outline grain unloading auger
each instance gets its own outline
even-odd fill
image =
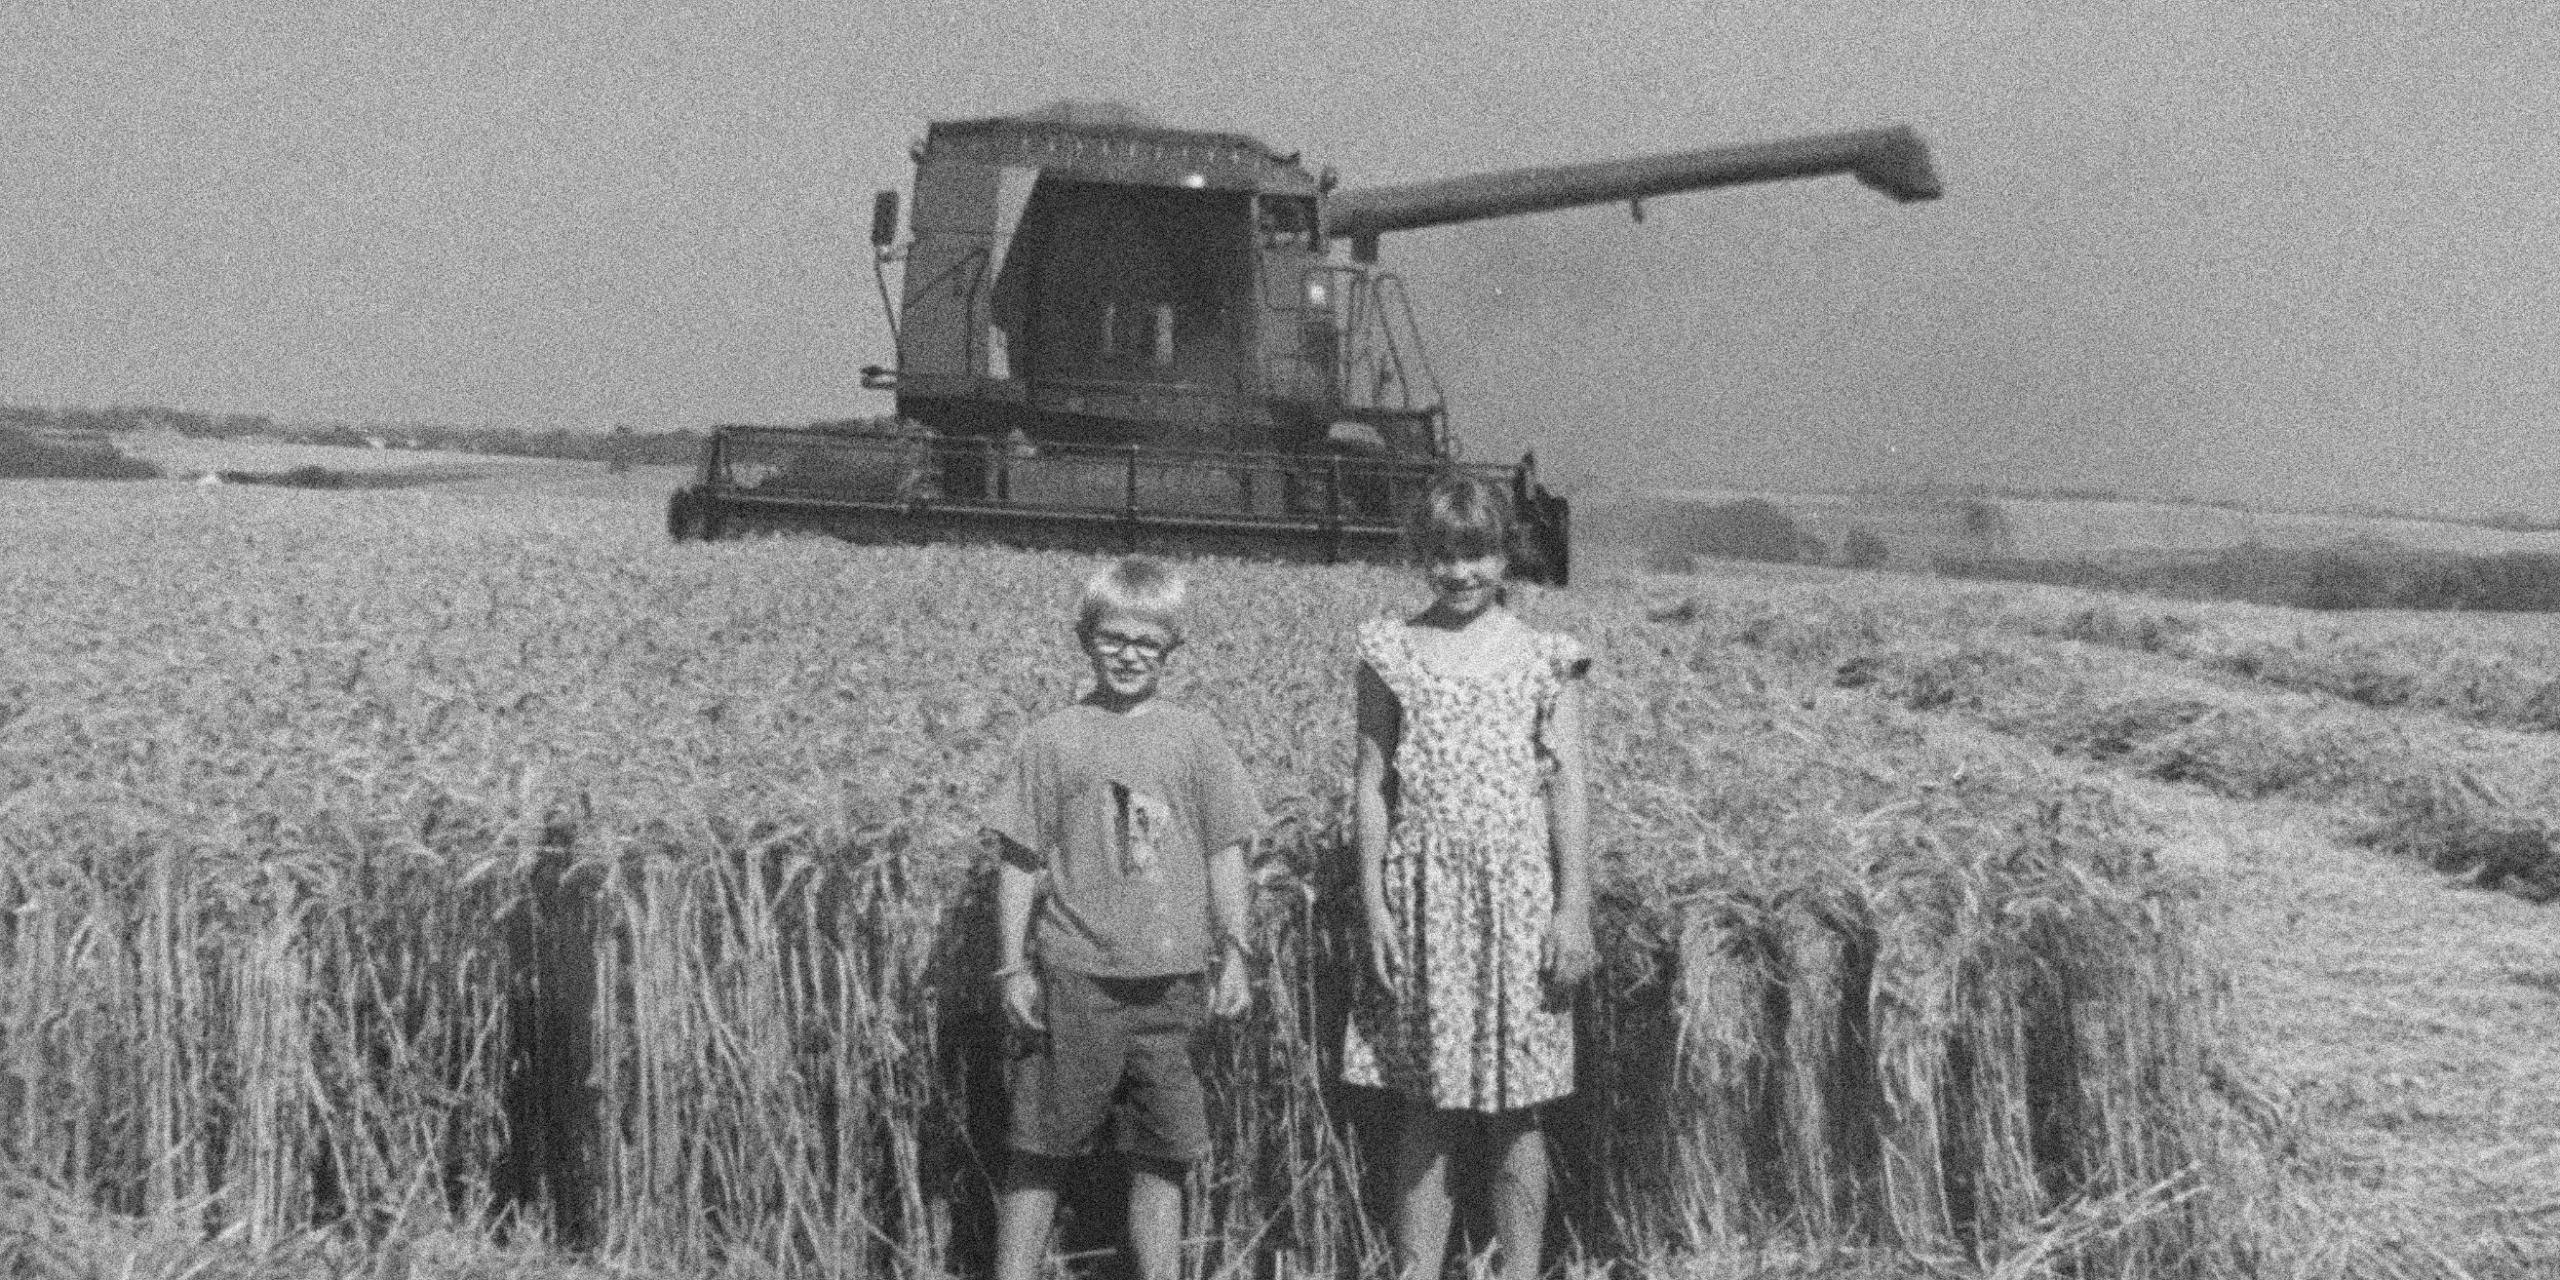
[[[917,149],[911,240],[898,247],[896,194],[880,193],[871,237],[885,306],[888,262],[903,261],[903,294],[889,315],[898,361],[864,369],[865,386],[895,392],[897,427],[718,427],[706,444],[695,483],[673,495],[669,529],[679,538],[797,525],[870,541],[991,539],[1036,546],[1334,560],[1391,558],[1411,500],[1443,468],[1465,465],[1400,279],[1374,266],[1382,234],[1574,206],[1627,202],[1728,185],[1846,173],[1902,202],[1934,198],[1940,191],[1923,142],[1906,127],[1341,191],[1332,178],[1243,135],[1168,129],[1120,106],[1060,103],[1023,116],[934,123]],[[1570,559],[1567,503],[1540,484],[1532,455],[1515,465],[1467,467],[1508,484],[1524,525],[1514,567],[1519,576],[1562,584]]]

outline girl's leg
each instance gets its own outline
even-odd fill
[[[1010,1154],[1007,1180],[998,1202],[996,1280],[1037,1280],[1042,1271],[1058,1195],[1058,1179],[1055,1161],[1017,1151]]]
[[[1437,1280],[1445,1256],[1452,1209],[1446,1180],[1453,1135],[1449,1118],[1428,1102],[1407,1099],[1402,1102],[1397,1165],[1398,1208],[1396,1225],[1397,1263],[1400,1280]]]
[[[1494,1148],[1493,1208],[1502,1280],[1534,1280],[1540,1273],[1544,1240],[1549,1178],[1547,1154],[1537,1110],[1525,1108],[1485,1118]]]
[[[1180,1246],[1182,1222],[1182,1166],[1140,1157],[1130,1157],[1128,1231],[1137,1280],[1177,1280],[1180,1273]]]

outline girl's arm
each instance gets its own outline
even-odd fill
[[[1553,982],[1567,987],[1583,981],[1596,965],[1590,914],[1586,751],[1583,715],[1583,689],[1579,679],[1566,679],[1556,695],[1545,730],[1555,766],[1548,797],[1556,899],[1544,962]]]
[[[1398,734],[1400,708],[1384,681],[1365,661],[1357,669],[1355,713],[1356,739],[1353,789],[1354,844],[1367,931],[1370,974],[1384,990],[1395,990],[1395,958],[1389,942],[1392,932],[1384,895],[1384,862],[1389,845],[1387,779]]]
[[[1250,913],[1250,900],[1244,842],[1237,842],[1217,851],[1208,859],[1207,870],[1214,950],[1210,1013],[1221,1018],[1239,1017],[1251,1009],[1245,969]]]

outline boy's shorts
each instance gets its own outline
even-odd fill
[[[1134,979],[1097,977],[1057,968],[1042,971],[1044,1036],[1018,1036],[1008,1060],[1011,1117],[1007,1141],[1014,1150],[1057,1159],[1092,1154],[1106,1125],[1114,1130],[1116,1150],[1128,1155],[1181,1164],[1195,1163],[1210,1153],[1203,1091],[1191,1058],[1191,1045],[1206,1015],[1204,981],[1198,973]]]

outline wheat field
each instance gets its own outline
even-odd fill
[[[672,546],[658,530],[668,475],[553,464],[458,486],[347,493],[18,481],[0,519],[0,1001],[0,1263],[29,1276],[979,1275],[985,1261],[991,1132],[983,872],[972,819],[1011,735],[1075,688],[1066,609],[1091,560],[984,548],[861,548],[808,539]],[[1595,832],[1606,966],[1580,1011],[1585,1088],[1557,1114],[1559,1268],[1705,1276],[2527,1277],[2560,1269],[2560,954],[2542,898],[2556,891],[2548,643],[2461,620],[2349,619],[1811,569],[1731,569],[1528,592],[1523,612],[1594,647]],[[1326,1083],[1340,1012],[1349,635],[1358,620],[1419,603],[1403,574],[1217,561],[1195,567],[1201,622],[1168,691],[1219,716],[1278,820],[1255,854],[1263,966],[1255,1016],[1204,1046],[1223,1159],[1194,1177],[1188,1255],[1202,1277],[1380,1274],[1368,1101]]]

